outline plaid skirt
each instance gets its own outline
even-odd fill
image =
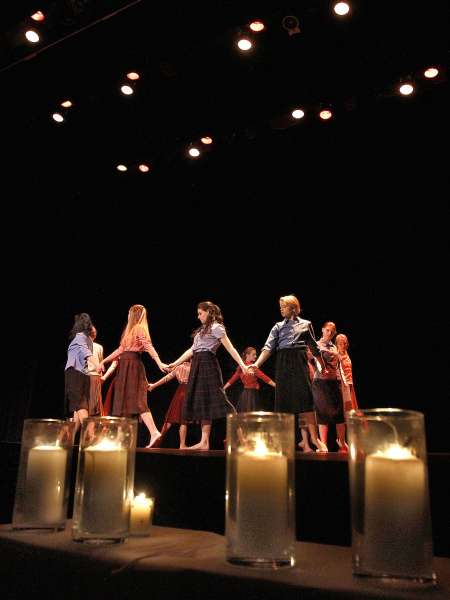
[[[64,409],[66,414],[71,414],[74,412],[82,409],[89,410],[90,384],[90,377],[87,375],[71,367],[65,370],[65,405]]]
[[[227,410],[227,398],[223,388],[223,382],[222,375],[218,361],[216,357],[212,352],[206,351],[203,351],[194,353],[187,386],[182,417],[184,422],[205,421],[221,418],[226,416]]]
[[[317,420],[317,423],[321,425],[340,424],[345,422],[343,407],[343,400],[341,391],[340,382],[336,379],[324,379],[314,378],[312,385],[312,389]]]
[[[244,388],[241,393],[237,406],[237,412],[250,412],[254,411],[259,410],[258,405],[259,394],[257,389],[253,388]]]
[[[298,413],[309,412],[313,411],[313,397],[311,388],[311,384],[307,360],[306,351],[300,348],[287,349],[277,350],[275,382],[276,380],[275,397],[275,412]]]
[[[119,416],[128,417],[138,415],[149,411],[147,399],[148,384],[144,365],[138,352],[134,352],[126,351],[121,354],[115,378],[111,390],[111,412],[113,416]]]

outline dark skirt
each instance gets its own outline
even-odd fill
[[[149,411],[147,400],[148,383],[146,377],[145,368],[139,353],[126,351],[121,354],[115,378],[111,390],[111,412],[113,416],[119,416],[128,417],[138,415]]]
[[[102,394],[101,390],[102,386],[102,383],[100,375],[89,375],[90,384],[89,405],[89,416],[98,416],[103,415],[103,411]]]
[[[343,410],[343,400],[340,386],[340,382],[336,379],[321,379],[317,378],[313,380],[312,387],[315,408],[316,412],[317,422],[320,425],[340,424],[345,422]]]
[[[297,413],[308,412],[313,411],[313,399],[309,371],[306,354],[306,351],[300,348],[294,348],[290,349],[282,349],[277,351],[276,364],[276,372],[275,379],[276,383],[275,394],[275,412]]]
[[[71,367],[69,367],[65,372],[65,413],[69,414],[82,409],[89,410],[90,384],[90,377],[87,375]]]
[[[182,417],[182,411],[184,403],[187,384],[179,384],[179,385],[172,399],[165,416],[165,423],[169,423],[173,424],[175,423],[180,424],[183,422]]]
[[[257,389],[253,388],[244,388],[241,393],[237,406],[237,412],[250,412],[254,411],[259,410],[258,405],[259,394]]]
[[[226,416],[227,397],[223,389],[223,382],[222,375],[219,364],[216,357],[212,352],[206,351],[194,353],[187,386],[182,418],[184,422],[203,421],[208,421]]]

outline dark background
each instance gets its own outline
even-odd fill
[[[250,344],[260,349],[278,316],[278,297],[292,292],[300,298],[303,316],[311,320],[318,335],[323,321],[332,319],[349,338],[356,391],[360,407],[393,406],[425,412],[429,451],[449,451],[447,349],[447,250],[446,195],[443,190],[448,98],[445,39],[445,2],[430,2],[423,14],[406,3],[354,3],[353,17],[340,22],[330,15],[328,2],[268,3],[262,15],[253,4],[218,2],[165,6],[142,1],[127,9],[125,2],[109,2],[108,9],[93,2],[46,3],[52,15],[40,50],[13,43],[11,33],[27,13],[24,7],[9,7],[2,44],[2,228],[4,367],[0,439],[18,441],[23,417],[61,417],[62,413],[67,337],[77,311],[91,314],[106,354],[116,348],[130,305],[141,302],[148,308],[151,337],[163,361],[172,361],[189,346],[199,301],[209,299],[221,306],[230,338],[238,350]],[[255,16],[269,24],[252,55],[241,56],[232,47],[234,34]],[[176,386],[173,382],[148,396],[159,425]],[[186,146],[207,132],[214,137],[214,146],[198,161],[185,159]],[[142,73],[135,96],[126,99],[117,91],[123,75],[132,68]],[[413,75],[419,88],[412,98],[398,97],[392,89],[401,76]],[[49,116],[66,96],[75,102],[65,125],[57,126]],[[332,102],[337,114],[330,123],[320,122],[313,114],[322,102]],[[283,15],[299,17],[303,33],[291,36],[280,26]],[[225,379],[234,372],[234,361],[222,348],[218,354]],[[431,63],[442,67],[437,81],[425,81],[419,72]],[[306,109],[306,119],[295,124],[286,117],[298,104]],[[141,176],[135,167],[139,160],[151,161],[151,173]],[[148,378],[153,381],[161,375],[152,361],[146,360]],[[264,385],[263,402],[269,410],[274,396]],[[121,176],[114,168],[119,161],[129,164],[129,171]],[[270,358],[263,369],[272,376],[275,362]]]

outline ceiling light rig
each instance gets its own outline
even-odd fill
[[[333,9],[336,15],[341,16],[347,16],[350,12],[350,4],[347,2],[338,2],[334,4]]]
[[[286,30],[290,37],[291,36],[302,33],[301,32],[299,20],[296,16],[292,15],[288,15],[284,16],[281,22],[282,27]]]

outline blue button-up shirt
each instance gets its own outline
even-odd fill
[[[272,352],[276,350],[298,348],[306,349],[307,345],[315,356],[321,355],[313,334],[311,322],[296,316],[294,319],[285,319],[275,324],[271,331],[262,349]]]
[[[88,371],[87,360],[93,353],[93,343],[91,339],[83,333],[77,333],[69,345],[68,350],[68,357],[65,369],[72,367],[77,370],[87,374]]]

